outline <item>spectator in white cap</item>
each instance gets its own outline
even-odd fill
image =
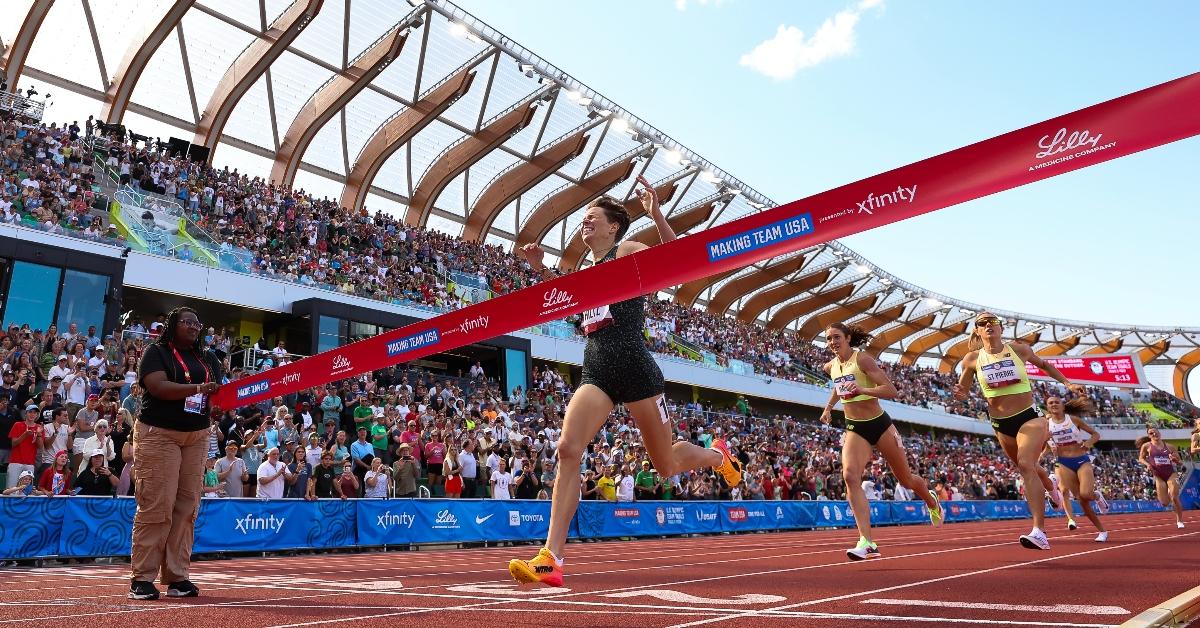
[[[99,448],[89,453],[86,467],[79,475],[74,483],[81,495],[98,496],[112,496],[119,479],[108,466],[105,457],[107,453]]]
[[[60,354],[57,358],[56,364],[49,369],[48,376],[51,380],[55,377],[64,378],[72,372],[68,364],[68,356],[65,354]]]
[[[100,419],[95,423],[93,435],[86,439],[83,444],[82,450],[88,452],[100,450],[104,452],[106,465],[110,465],[116,456],[115,444],[111,436],[110,426],[107,419]],[[81,464],[78,468],[78,472],[82,472],[85,465]]]
[[[33,495],[44,496],[49,494],[33,485],[34,475],[32,471],[26,470],[21,471],[14,486],[8,488],[3,491],[3,495]]]

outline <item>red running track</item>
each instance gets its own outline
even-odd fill
[[[1139,612],[1200,584],[1200,571],[1178,567],[1200,565],[1200,526],[1178,531],[1169,512],[1106,517],[1110,542],[1097,544],[1089,524],[1069,534],[1062,519],[1050,519],[1052,550],[1044,552],[1020,548],[1016,537],[1030,528],[1028,520],[877,529],[876,538],[885,556],[868,562],[847,562],[844,551],[856,540],[853,530],[798,532],[574,544],[569,546],[565,589],[517,588],[507,576],[507,559],[532,556],[534,547],[242,559],[194,564],[193,579],[202,589],[202,598],[137,603],[126,599],[127,566],[96,566],[6,570],[0,573],[0,626],[66,625],[141,627],[204,625],[251,627],[347,626],[357,628],[414,624],[423,628],[485,626],[490,622],[533,625],[680,628],[695,626],[893,626],[982,625],[1091,627],[1118,625]]]

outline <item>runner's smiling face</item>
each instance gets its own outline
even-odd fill
[[[1056,396],[1047,398],[1046,403],[1047,410],[1056,417],[1060,417],[1063,416],[1064,410],[1064,405],[1062,399]]]
[[[831,351],[838,355],[842,354],[844,350],[849,348],[848,340],[844,332],[835,328],[831,327],[826,329],[826,333],[827,345]]]
[[[593,206],[586,210],[581,226],[582,240],[590,247],[596,244],[602,244],[606,242],[615,241],[615,234],[619,227],[618,223],[608,221],[607,217],[603,209],[599,207]]]

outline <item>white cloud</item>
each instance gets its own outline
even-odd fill
[[[812,36],[806,39],[804,33],[795,26],[780,25],[774,37],[760,43],[750,52],[741,56],[740,65],[748,67],[778,81],[792,79],[799,70],[815,66],[828,60],[850,54],[855,48],[855,29],[863,12],[882,5],[884,0],[861,0],[857,5],[839,12],[824,22]]]

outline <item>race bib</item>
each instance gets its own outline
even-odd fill
[[[1073,430],[1051,431],[1051,437],[1055,445],[1068,445],[1076,442]]]
[[[590,335],[603,328],[613,324],[613,318],[608,304],[597,308],[586,310],[582,313],[582,326],[585,335]]]
[[[835,378],[833,381],[834,388],[837,395],[844,400],[854,397],[857,394],[851,392],[851,385],[856,384],[856,378],[852,373]]]
[[[199,414],[203,414],[205,399],[205,395],[201,393],[188,396],[184,401],[184,411],[190,413]]]
[[[1001,388],[1021,382],[1017,371],[1017,367],[1014,360],[1008,359],[981,366],[980,369],[984,376],[986,386],[990,388]]]
[[[1154,456],[1152,459],[1154,465],[1163,466],[1169,466],[1173,464],[1169,456]]]

